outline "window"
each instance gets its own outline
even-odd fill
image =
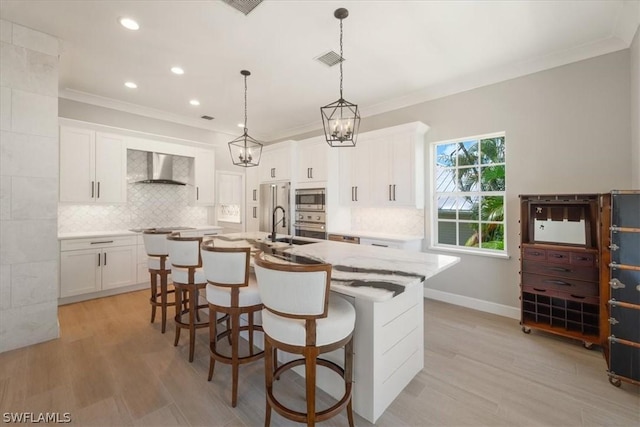
[[[505,191],[506,186],[505,171],[505,133],[499,133],[437,143],[433,144],[433,222],[432,245],[442,249],[446,248],[498,255],[506,255]]]

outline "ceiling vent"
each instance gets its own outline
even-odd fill
[[[342,61],[346,60],[337,53],[333,51],[329,51],[329,52],[315,58],[315,59],[324,64],[331,67],[338,64]]]
[[[202,119],[209,120],[213,120],[214,118],[214,117],[206,115],[201,116]]]
[[[264,0],[222,0],[226,3],[232,7],[246,15],[247,15]]]

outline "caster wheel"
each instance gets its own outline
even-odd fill
[[[583,344],[584,348],[587,349],[592,349],[593,347],[593,343],[584,341]]]
[[[531,329],[524,326],[522,326],[522,332],[526,334],[530,334],[531,333]]]
[[[609,377],[609,381],[612,385],[616,387],[620,387],[622,381],[619,379],[613,377]]]

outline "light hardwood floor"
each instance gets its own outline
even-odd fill
[[[178,348],[173,346],[174,328],[170,320],[165,335],[160,333],[159,322],[149,324],[150,309],[147,292],[142,291],[60,307],[61,339],[0,354],[0,412],[69,412],[74,425],[125,426],[262,426],[264,413],[263,361],[241,367],[238,407],[230,407],[230,370],[228,365],[217,364],[213,382],[208,382],[207,330],[198,331],[195,360],[188,364],[187,334],[183,334]],[[425,368],[407,387],[376,423],[383,426],[640,426],[640,393],[637,387],[626,383],[617,389],[608,383],[605,362],[599,350],[585,350],[580,343],[537,332],[527,335],[521,332],[517,321],[425,299]],[[303,382],[293,373],[288,373],[277,382],[280,390],[292,397],[304,396]],[[346,415],[341,415],[320,425],[331,426],[347,425]],[[294,425],[273,413],[272,426]],[[356,415],[356,426],[372,425]],[[328,396],[320,394],[320,402],[329,403]]]

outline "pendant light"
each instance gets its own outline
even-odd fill
[[[340,98],[336,101],[321,108],[321,112],[325,136],[327,143],[332,147],[355,147],[360,121],[360,116],[357,105],[346,101],[343,97],[343,34],[343,19],[348,18],[348,10],[344,8],[340,8],[334,11],[334,17],[340,20]]]
[[[232,161],[234,165],[244,167],[251,167],[258,166],[260,161],[263,144],[248,135],[247,120],[247,78],[251,73],[245,69],[240,72],[244,77],[244,131],[243,135],[228,143]]]

